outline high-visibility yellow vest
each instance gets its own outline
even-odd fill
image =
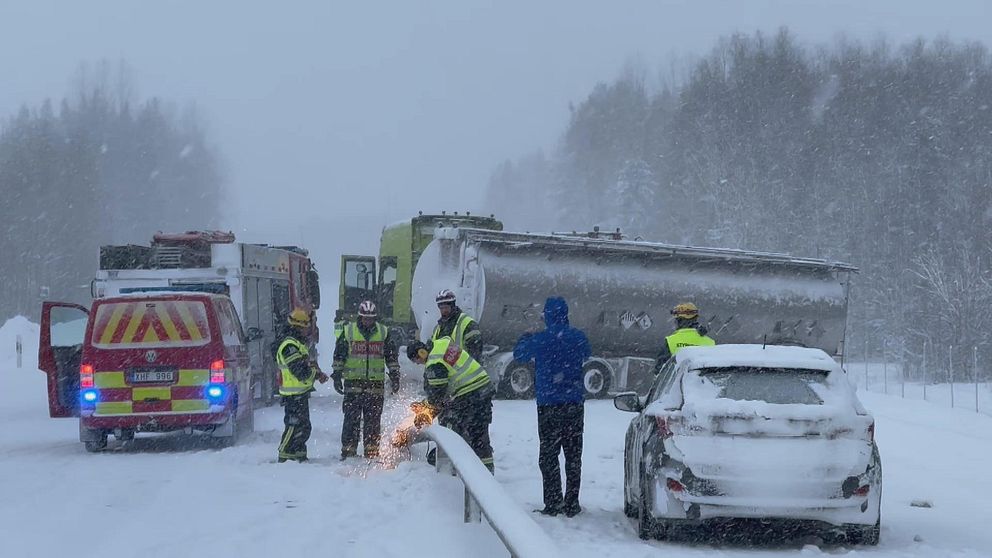
[[[449,337],[458,347],[463,347],[466,340],[465,330],[470,324],[474,323],[474,319],[462,312]],[[441,338],[441,325],[437,324],[430,339],[435,342]],[[470,333],[468,337],[473,337],[480,334],[479,330],[477,329]]]
[[[300,395],[313,390],[314,380],[316,376],[316,369],[311,366],[309,376],[301,382],[289,369],[289,365],[301,359],[309,360],[309,351],[307,345],[292,337],[287,337],[280,345],[277,351],[276,360],[281,373],[281,385],[279,389],[280,395],[285,396]],[[293,345],[298,351],[287,359],[284,355],[285,349]]]
[[[440,364],[447,369],[449,375],[445,378],[428,378],[428,384],[435,387],[446,386],[449,397],[453,399],[489,385],[490,381],[489,375],[479,362],[472,358],[467,351],[463,350],[449,337],[443,337],[434,341],[431,351],[426,360],[425,366]]]
[[[335,341],[339,339],[344,332],[345,327],[347,322],[341,321],[339,322],[335,322],[334,327],[334,335]]]
[[[711,346],[715,345],[715,341],[710,337],[702,335],[694,328],[682,328],[677,330],[672,334],[666,337],[666,342],[671,355],[675,355],[681,348],[689,346]]]
[[[364,337],[357,324],[352,322],[345,327],[344,334],[349,347],[343,377],[344,381],[355,380],[369,380],[377,382],[384,382],[386,364],[384,354],[384,342],[388,332],[388,328],[379,323],[375,323],[375,329],[368,339]],[[344,391],[349,392],[347,384]]]

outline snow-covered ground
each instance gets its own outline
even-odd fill
[[[38,327],[18,317],[0,328],[0,515],[0,556],[212,556],[265,557],[298,554],[387,558],[395,556],[506,556],[501,544],[488,526],[462,524],[462,487],[458,479],[437,475],[423,460],[423,446],[416,446],[412,460],[392,469],[366,468],[362,462],[339,463],[340,398],[324,385],[314,401],[311,464],[273,463],[282,425],[280,407],[257,410],[255,435],[239,446],[222,450],[177,438],[137,441],[131,448],[88,455],[78,441],[75,420],[47,418],[44,376],[34,368]],[[639,541],[633,523],[622,515],[622,438],[631,414],[616,411],[608,400],[587,404],[582,503],[586,512],[572,519],[535,517],[567,556],[705,556],[751,557],[823,554],[869,555],[884,557],[992,557],[992,530],[987,529],[987,505],[992,496],[992,418],[963,409],[869,393],[861,396],[875,416],[884,472],[882,543],[878,548],[817,547],[794,543],[753,547]],[[541,506],[541,491],[537,460],[536,411],[532,401],[497,402],[492,430],[497,462],[497,478],[525,511]],[[415,396],[415,382],[405,387],[405,398],[390,399],[385,423],[395,424],[405,413],[405,401]],[[16,333],[25,338],[24,368],[16,369],[13,350]],[[911,507],[914,500],[930,501],[932,508]]]

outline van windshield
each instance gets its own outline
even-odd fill
[[[91,342],[94,347],[102,349],[136,349],[206,346],[211,339],[205,304],[199,301],[177,300],[144,300],[114,302],[98,305],[94,320]]]

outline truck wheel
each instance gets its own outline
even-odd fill
[[[590,362],[583,367],[583,380],[587,399],[598,399],[607,397],[610,389],[612,376],[610,370],[603,363],[597,362]]]
[[[513,362],[505,370],[502,381],[502,387],[500,391],[503,397],[509,399],[529,399],[534,397],[535,389],[534,369],[532,365],[528,363],[523,363]]]

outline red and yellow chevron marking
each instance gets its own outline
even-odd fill
[[[200,345],[209,341],[209,332],[204,304],[197,301],[135,301],[106,304],[99,307],[95,321],[93,332],[93,343],[99,347],[125,346],[138,348],[150,346],[160,346],[177,345],[183,346]]]

